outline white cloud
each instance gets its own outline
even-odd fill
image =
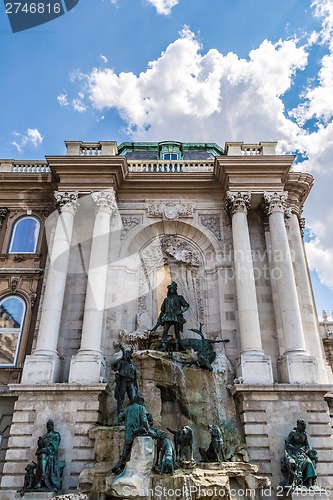
[[[179,0],[147,0],[147,2],[155,7],[158,14],[165,15],[170,15],[171,13],[172,8],[176,6],[179,2]]]
[[[304,47],[298,47],[296,40],[280,41],[274,44],[266,40],[255,50],[251,51],[248,60],[239,58],[234,52],[224,55],[214,48],[202,55],[199,41],[189,29],[185,27],[179,38],[169,45],[159,58],[149,63],[146,70],[138,75],[131,72],[117,74],[110,68],[95,68],[85,77],[87,94],[91,105],[98,110],[116,108],[127,123],[129,132],[135,140],[158,140],[177,133],[177,140],[197,140],[221,142],[221,137],[226,137],[230,140],[242,139],[254,142],[258,136],[274,140],[278,135],[288,143],[288,138],[298,133],[300,129],[295,123],[285,117],[283,104],[280,98],[291,86],[296,71],[305,68],[307,61],[307,54]],[[84,78],[80,73],[79,80]]]
[[[61,106],[65,107],[69,105],[68,98],[67,94],[65,92],[60,94],[59,95],[57,98],[58,101]]]
[[[32,129],[28,128],[24,134],[19,133],[14,131],[13,134],[16,138],[16,140],[10,143],[15,146],[20,154],[22,154],[26,146],[32,146],[35,148],[42,144],[43,137],[37,129]]]
[[[108,62],[108,61],[107,57],[101,54],[99,55],[101,56],[99,56],[106,65]]]

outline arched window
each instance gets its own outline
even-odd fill
[[[13,227],[12,233],[9,246],[9,253],[35,253],[37,248],[38,239],[40,230],[40,223],[38,219],[30,216],[26,216],[21,218],[16,221]]]
[[[16,296],[11,295],[0,300],[0,366],[14,366],[16,365],[26,310],[26,305],[23,299],[15,295]]]

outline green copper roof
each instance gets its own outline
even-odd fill
[[[224,154],[224,150],[218,145],[214,143],[183,143],[175,141],[163,141],[161,142],[125,142],[119,145],[118,150],[118,154],[121,156],[125,156],[129,159],[152,160],[164,159],[181,160],[201,160],[213,158]]]

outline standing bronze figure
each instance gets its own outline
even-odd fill
[[[174,326],[174,330],[176,342],[176,349],[178,351],[181,343],[180,338],[180,334],[183,330],[183,326],[186,321],[183,316],[183,313],[189,309],[189,305],[182,295],[178,295],[177,290],[177,283],[173,281],[167,288],[168,290],[167,295],[162,304],[157,324],[151,331],[155,331],[159,325],[163,325],[163,334],[161,344],[161,351],[165,352],[167,349],[167,338],[169,330],[172,325]]]
[[[138,377],[139,373],[137,367],[132,361],[133,349],[125,349],[121,344],[117,344],[117,347],[121,349],[123,354],[122,358],[111,361],[111,369],[116,372],[116,380],[115,397],[117,401],[117,410],[119,423],[125,420],[124,404],[125,396],[127,394],[131,403],[135,396],[140,393],[138,382]]]

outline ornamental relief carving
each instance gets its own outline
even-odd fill
[[[133,228],[141,223],[141,217],[133,216],[122,216],[121,219],[122,223],[121,236],[121,240],[123,240],[126,236]]]
[[[199,217],[199,219],[200,223],[212,232],[218,241],[221,241],[221,234],[220,217],[216,215],[203,215]]]
[[[177,220],[181,217],[193,217],[193,204],[183,204],[179,202],[166,202],[164,203],[155,203],[147,204],[147,213],[148,217],[162,218],[164,220]]]
[[[141,260],[141,264],[139,272],[139,288],[138,315],[149,312],[151,314],[153,299],[156,292],[155,286],[156,274],[164,268],[169,276],[169,280],[175,280],[178,284],[179,288],[188,294],[192,306],[189,315],[193,315],[192,323],[202,322],[204,317],[203,285],[202,264],[199,253],[190,242],[181,237],[172,235],[157,238],[150,243],[140,254]]]

